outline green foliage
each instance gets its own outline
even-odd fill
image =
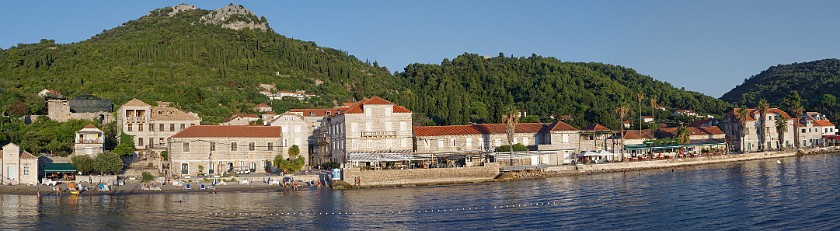
[[[725,94],[720,98],[728,102],[742,102],[754,107],[759,99],[766,98],[772,105],[782,103],[784,108],[790,110],[790,103],[784,102],[792,92],[796,91],[796,98],[807,100],[801,102],[805,111],[820,111],[831,118],[837,118],[834,112],[838,109],[835,105],[827,108],[825,103],[831,104],[832,100],[836,103],[836,98],[831,100],[831,96],[840,95],[840,59],[825,59],[808,62],[773,66],[748,79]],[[832,95],[824,97],[825,94]]]
[[[147,183],[152,181],[154,180],[154,176],[151,173],[147,172],[143,172],[142,175],[142,181],[143,183]]]
[[[275,168],[280,169],[281,163],[283,162],[283,158],[281,154],[280,156],[279,154],[275,156],[272,163]]]
[[[528,151],[529,149],[527,147],[520,143],[517,143],[513,145],[513,150],[514,152],[523,151]],[[496,147],[495,151],[498,152],[510,152],[510,146],[508,145],[501,145],[503,146]]]
[[[91,172],[95,170],[95,168],[94,163],[95,165],[94,159],[87,155],[76,155],[71,158],[71,161],[73,165],[77,170],[77,171],[86,173]]]
[[[134,154],[135,148],[134,140],[133,136],[122,133],[120,137],[120,142],[113,151],[115,153],[119,155],[120,156],[130,156]]]
[[[102,173],[106,173],[110,174],[119,173],[123,169],[124,165],[123,161],[117,153],[111,152],[105,152],[97,155],[94,161],[94,170]]]
[[[280,160],[279,165],[277,165],[279,169],[285,173],[289,174],[301,170],[305,162],[305,161],[302,156],[299,156],[293,160],[280,158]],[[275,157],[275,162],[277,161],[277,157]]]
[[[203,173],[204,167],[203,165],[199,164],[198,167],[198,172],[199,174]]]
[[[206,124],[219,123],[232,114],[246,111],[255,103],[268,103],[267,98],[258,92],[257,83],[276,83],[279,90],[303,90],[320,96],[306,103],[294,102],[309,107],[329,107],[349,99],[360,99],[366,96],[379,95],[387,98],[396,92],[399,81],[385,68],[372,66],[341,50],[321,47],[314,43],[289,38],[271,31],[233,30],[198,22],[201,17],[211,11],[201,9],[182,12],[172,17],[166,15],[166,8],[153,11],[148,15],[105,31],[87,40],[69,44],[57,44],[50,39],[34,44],[20,44],[0,52],[0,112],[11,108],[13,102],[19,101],[16,113],[39,111],[43,102],[35,94],[44,88],[60,91],[67,97],[89,93],[121,104],[135,97],[147,102],[168,101],[185,110],[199,113]],[[263,22],[262,18],[246,16],[230,19]],[[282,104],[273,107],[285,108]]]
[[[719,115],[732,106],[723,101],[697,93],[676,88],[669,84],[638,73],[632,69],[608,64],[563,62],[555,58],[548,58],[535,55],[526,58],[500,57],[487,58],[474,54],[463,54],[450,61],[446,59],[440,64],[411,64],[401,73],[396,73],[411,92],[403,92],[394,100],[418,113],[423,113],[437,124],[461,124],[484,121],[499,123],[506,105],[511,105],[538,117],[569,115],[584,115],[570,122],[573,126],[582,127],[592,123],[598,123],[616,129],[621,125],[615,119],[614,110],[621,101],[635,101],[635,94],[639,92],[655,97],[658,105],[673,108],[686,109]],[[651,108],[645,104],[641,109],[649,115]]]
[[[168,151],[163,151],[161,152],[161,156],[162,156],[164,161],[168,161],[169,160],[168,155]]]
[[[296,156],[300,154],[300,147],[299,149],[298,145],[293,145],[289,148],[288,153],[288,155],[291,157]]]
[[[18,144],[22,148],[36,155],[38,155],[43,152],[61,156],[66,156],[73,152],[74,133],[89,124],[96,124],[96,121],[82,120],[72,120],[62,123],[50,120],[42,116],[40,119],[30,125],[26,125],[19,120],[13,119],[3,121],[2,126],[4,131],[2,136],[0,136],[0,144],[5,144],[10,142]]]

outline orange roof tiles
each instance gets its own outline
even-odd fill
[[[629,130],[625,131],[624,136],[625,139],[655,139],[654,131],[649,129],[644,129],[646,130]]]
[[[816,126],[832,126],[830,127],[836,126],[828,120],[814,120],[813,124]]]
[[[598,131],[611,131],[610,129],[599,124],[592,124],[581,130]]]
[[[121,106],[150,106],[150,105],[136,98],[133,98]]]
[[[748,115],[747,121],[755,121],[760,115],[759,111],[756,109],[751,108],[747,108],[749,116]],[[784,111],[777,108],[768,108],[767,112],[765,113],[775,113],[780,115],[784,118],[787,119],[791,119],[791,117],[785,112]],[[738,116],[738,110],[741,108],[733,108],[733,110],[729,112],[728,113],[728,114],[732,114],[736,119]]]
[[[364,112],[363,108],[365,104],[366,105],[393,105],[393,113],[410,113],[411,111],[405,107],[399,106],[387,100],[381,98],[375,95],[373,98],[365,100],[360,101],[354,104],[343,110],[346,114],[359,114]]]
[[[710,126],[708,127],[687,127],[685,128],[689,130],[690,135],[721,135],[725,134],[719,127],[715,126]],[[663,128],[659,129],[663,134],[664,135],[670,137],[675,136],[678,130],[678,128]]]
[[[162,107],[158,106],[152,108],[151,119],[159,121],[170,121],[193,120],[201,120],[197,116],[183,111],[176,108],[168,107]]]
[[[437,126],[418,126],[412,127],[416,136],[436,136],[459,135],[490,134],[497,134],[506,133],[506,124],[475,124],[471,125],[459,125]],[[539,123],[517,123],[515,127],[515,133],[538,133],[544,129],[544,125]],[[577,130],[565,123],[561,124],[554,123],[548,126],[557,130],[572,129]]]
[[[278,126],[248,126],[226,125],[197,125],[195,126],[191,126],[180,132],[172,136],[172,138],[206,138],[229,137],[233,137],[240,138],[244,137],[249,138],[281,138],[281,128]]]
[[[90,124],[89,124],[84,127],[85,128],[96,128],[94,125]]]
[[[29,152],[23,151],[23,152],[20,156],[21,159],[37,159],[37,157],[30,153]]]
[[[338,113],[339,109],[335,108],[325,109],[319,109],[315,108],[317,109],[290,109],[289,112],[302,112],[304,116],[313,116],[312,113],[315,112],[314,116],[317,116],[322,117],[327,115],[327,112],[330,112],[330,115],[334,115]]]

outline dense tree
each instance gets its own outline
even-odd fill
[[[118,154],[111,152],[106,152],[98,154],[94,160],[94,169],[101,173],[113,174],[118,173],[123,169],[124,163]]]

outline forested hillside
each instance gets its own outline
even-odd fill
[[[689,109],[707,113],[720,114],[730,106],[722,101],[699,93],[676,88],[669,84],[638,73],[631,69],[619,66],[596,63],[580,63],[562,62],[555,58],[548,58],[535,55],[525,58],[506,57],[502,54],[496,57],[488,58],[473,54],[464,54],[452,60],[445,60],[440,64],[413,64],[406,67],[404,72],[397,74],[412,91],[403,91],[399,101],[418,112],[424,113],[438,124],[462,124],[472,122],[499,122],[502,108],[511,104],[546,122],[563,115],[571,115],[574,119],[571,123],[581,127],[593,121],[617,129],[619,125],[616,109],[620,103],[627,104],[638,114],[637,92],[643,93],[642,110],[645,115],[650,115],[650,98],[657,98],[658,105],[680,109]]]
[[[690,109],[704,113],[720,114],[730,106],[722,101],[694,92],[686,91],[620,66],[596,63],[573,63],[537,56],[515,58],[502,56],[487,58],[473,54],[465,54],[438,64],[412,64],[394,75],[374,62],[361,61],[345,52],[286,37],[267,27],[268,20],[249,13],[225,18],[215,17],[215,23],[227,23],[234,19],[259,24],[259,29],[236,30],[202,22],[202,16],[215,15],[213,11],[200,9],[175,11],[171,8],[163,8],[82,41],[69,44],[57,44],[49,39],[36,44],[23,44],[0,51],[0,109],[14,116],[44,113],[42,100],[35,95],[41,89],[54,89],[69,97],[85,94],[92,94],[120,104],[136,97],[148,102],[169,101],[181,108],[199,113],[206,124],[216,124],[234,113],[248,111],[255,104],[268,102],[257,90],[258,83],[276,83],[279,90],[303,90],[320,96],[308,102],[300,102],[295,99],[269,102],[279,113],[291,107],[331,107],[340,103],[377,95],[408,107],[416,113],[420,124],[463,124],[473,122],[499,122],[502,108],[514,106],[532,115],[524,120],[548,122],[566,114],[572,116],[574,125],[582,126],[594,121],[618,129],[618,120],[615,110],[620,103],[626,103],[633,111],[630,115],[638,114],[636,94],[640,92],[645,95],[642,112],[650,114],[649,99],[656,98],[659,105],[679,109]]]
[[[10,111],[14,114],[42,113],[43,102],[34,94],[44,88],[57,90],[68,96],[90,93],[100,97],[110,99],[117,104],[123,103],[134,97],[149,101],[170,101],[187,110],[198,112],[207,123],[217,123],[235,112],[247,110],[256,103],[264,103],[267,99],[258,93],[258,83],[276,83],[279,90],[304,90],[317,94],[321,97],[307,104],[285,102],[297,106],[314,106],[331,107],[336,102],[372,95],[389,96],[388,89],[398,88],[393,76],[385,69],[361,61],[343,51],[318,46],[314,43],[288,38],[272,31],[226,29],[216,25],[200,23],[200,17],[213,11],[199,9],[180,12],[171,17],[172,7],[152,11],[148,15],[103,32],[87,40],[69,44],[56,44],[51,40],[43,40],[37,44],[23,44],[0,51],[0,110]],[[266,20],[253,15],[243,15],[240,20]],[[282,102],[274,102],[275,107],[289,107]]]
[[[737,86],[725,94],[720,98],[726,101],[734,103],[746,102],[749,105],[755,105],[761,99],[766,99],[773,105],[780,103],[787,94],[792,91],[798,91],[805,102],[806,109],[817,109],[824,104],[823,100],[823,95],[830,94],[830,99],[840,94],[840,59],[825,59],[808,62],[773,66],[764,71],[745,80],[744,83]]]

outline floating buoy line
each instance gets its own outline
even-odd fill
[[[557,201],[549,201],[545,202],[525,203],[504,205],[488,206],[462,207],[439,209],[425,209],[407,210],[385,211],[347,212],[301,212],[293,211],[271,212],[210,212],[196,213],[210,216],[248,217],[294,216],[355,216],[378,215],[427,214],[453,213],[490,211],[497,210],[514,209],[532,207],[544,207],[562,205]],[[159,214],[163,215],[170,214],[183,214],[185,211],[137,211],[119,210],[97,209],[82,208],[82,209],[72,211],[83,211],[98,212],[108,214]],[[24,206],[17,204],[12,204],[2,203],[2,207],[7,208],[11,208],[15,207],[23,209],[34,209],[47,208],[42,206]],[[58,214],[61,211],[53,211]],[[47,211],[40,211],[42,213]]]

